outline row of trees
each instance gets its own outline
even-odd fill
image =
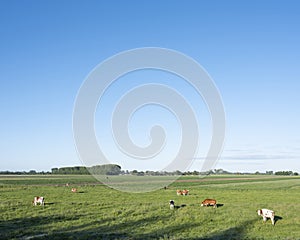
[[[283,175],[287,176],[288,174],[288,176],[295,175],[300,175],[296,172],[288,171],[279,171],[274,173],[276,174],[274,175]]]
[[[273,171],[266,171],[266,173],[261,173],[257,171],[257,172],[254,173],[257,175],[278,175],[289,176],[293,176],[293,175],[297,176],[299,175],[298,172],[288,171],[278,171],[274,173]]]
[[[195,171],[197,170],[192,171],[188,171],[184,172],[177,170],[172,172],[160,171],[139,171],[135,170],[131,171],[126,171],[125,174],[128,174],[142,176],[144,175],[149,176],[153,176],[172,175],[202,175],[221,174],[233,174],[235,173],[231,173],[222,169],[213,169],[215,170],[210,170],[205,172]]]
[[[46,174],[51,174],[51,172],[47,171],[48,172],[43,171],[39,172],[35,170],[32,170],[28,171],[0,171],[0,175],[32,175],[41,174],[39,175],[43,174],[41,175]]]
[[[56,168],[52,168],[51,171],[52,174],[80,174],[78,175],[83,174],[81,175],[85,174],[89,174],[89,173],[86,167],[82,166],[76,166],[74,167],[68,167]]]
[[[90,167],[79,166],[73,167],[53,168],[51,169],[51,173],[54,174],[83,174],[90,174],[109,175],[117,175],[121,174],[121,168],[119,165],[113,164],[107,164],[105,165],[98,165]]]
[[[229,172],[222,169],[218,169],[210,170],[206,172],[192,171],[182,172],[178,170],[173,172],[159,171],[145,171],[131,170],[133,171],[125,170],[121,170],[120,166],[116,164],[107,164],[105,165],[99,165],[90,167],[80,166],[71,167],[53,168],[52,167],[51,172],[38,172],[34,170],[27,171],[19,171],[15,172],[9,171],[0,171],[0,175],[6,175],[11,174],[20,175],[51,174],[73,174],[84,175],[88,174],[111,175],[125,175],[146,176],[153,176],[176,175],[203,175],[226,174],[254,174],[252,173]],[[275,172],[271,171],[267,171],[264,173],[257,172],[253,173],[256,175],[283,175],[285,176],[300,175],[296,172],[290,171],[279,171]]]
[[[176,175],[205,175],[228,174],[253,174],[253,173],[230,172],[222,169],[218,169],[210,170],[205,172],[193,171],[182,172],[178,170],[173,172],[161,171],[148,171],[150,170],[145,171],[131,170],[133,171],[125,170],[121,170],[121,167],[119,165],[111,164],[105,165],[99,165],[87,168],[85,167],[76,167],[54,168],[52,170],[52,174],[88,174],[93,173],[91,174],[110,175],[124,175],[147,176],[162,176],[167,175],[171,176]],[[287,176],[298,175],[298,172],[288,171],[280,171],[276,172],[270,171],[266,171],[265,173],[255,172],[254,174],[259,175],[283,175]]]

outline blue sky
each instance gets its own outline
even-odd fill
[[[296,1],[132,1],[0,1],[0,85],[1,89],[0,100],[1,113],[0,122],[0,157],[1,161],[0,170],[49,170],[54,167],[81,165],[82,163],[77,154],[72,131],[72,114],[77,93],[85,78],[94,67],[106,59],[122,51],[143,47],[158,47],[174,49],[191,57],[200,63],[213,78],[222,96],[226,114],[226,138],[222,155],[215,167],[233,171],[291,170],[300,172],[300,93],[300,29],[300,4]],[[127,83],[113,85],[103,100],[108,102],[103,109],[97,108],[96,119],[99,142],[106,141],[101,134],[101,127],[106,118],[101,118],[102,111],[109,113],[114,93],[122,93]],[[200,103],[195,111],[201,118],[204,145],[208,142],[206,133],[210,127],[204,104]],[[164,123],[176,126],[176,121],[167,113],[162,113],[161,109],[157,109]],[[139,130],[146,129],[141,120],[151,118],[147,111],[135,120]],[[171,86],[188,94],[193,90],[183,87],[174,80],[170,80]],[[132,133],[141,143],[143,138],[139,131],[130,126]],[[153,80],[159,83],[169,81],[163,75]],[[125,169],[143,168],[127,162]],[[189,98],[192,105],[200,101],[195,98]],[[200,169],[196,161],[192,168]],[[201,149],[198,154],[199,159],[203,158]],[[157,165],[150,165],[146,167],[156,169]],[[173,136],[178,136],[177,127]],[[114,153],[116,149],[104,151]],[[174,147],[179,141],[174,140]],[[144,78],[141,83],[147,82]],[[107,143],[108,148],[113,146]]]

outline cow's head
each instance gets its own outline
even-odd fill
[[[262,214],[262,210],[260,209],[258,210],[257,211],[258,215],[261,216]]]
[[[171,200],[169,201],[170,209],[175,209],[175,204],[174,200]]]

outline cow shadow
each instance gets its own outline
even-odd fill
[[[175,210],[176,209],[182,208],[188,206],[186,204],[182,204],[179,206],[174,206]]]
[[[279,216],[275,215],[274,218],[274,224],[276,224],[276,222],[283,219],[281,216]]]
[[[218,204],[214,205],[205,205],[202,207],[208,207],[217,208],[222,207],[225,205],[223,204]]]
[[[54,205],[56,203],[52,202],[45,202],[44,205]]]

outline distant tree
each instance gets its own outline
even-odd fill
[[[293,175],[293,172],[291,171],[278,171],[274,173],[276,174],[274,175],[280,175],[289,176]]]
[[[222,169],[215,169],[214,172],[216,174],[221,174],[228,173]]]
[[[91,174],[106,175],[119,175],[121,172],[121,167],[119,165],[113,164],[106,164],[104,165],[98,165],[91,167],[88,168],[89,172],[93,173]]]

